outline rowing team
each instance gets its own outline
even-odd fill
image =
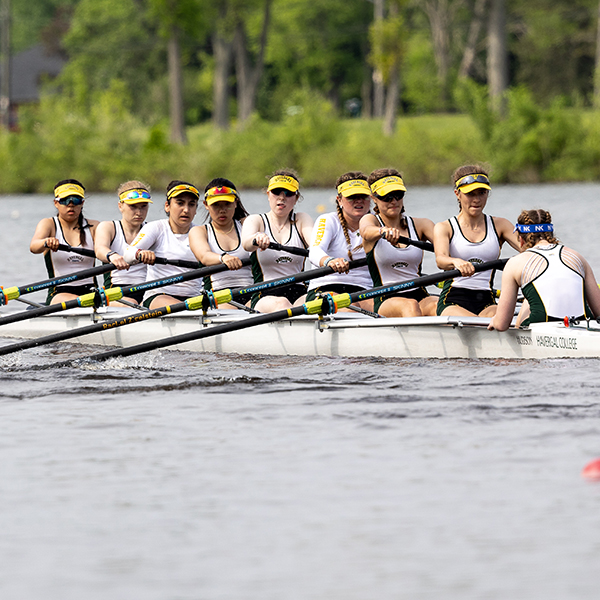
[[[336,211],[320,216],[315,224],[308,214],[294,211],[301,197],[298,174],[291,170],[278,170],[270,177],[266,191],[270,211],[249,216],[234,183],[224,178],[213,179],[204,189],[203,202],[208,212],[207,222],[197,227],[194,222],[201,194],[193,184],[176,180],[167,185],[165,205],[166,219],[146,223],[151,196],[149,186],[137,180],[124,183],[117,189],[121,220],[99,222],[83,217],[84,187],[78,180],[63,180],[54,187],[56,217],[40,220],[30,245],[31,252],[44,254],[49,277],[54,278],[93,266],[94,258],[57,252],[60,244],[94,249],[97,258],[118,268],[105,275],[105,287],[129,286],[177,275],[186,268],[155,263],[156,256],[197,261],[206,266],[224,264],[228,269],[205,278],[164,286],[160,292],[132,293],[123,299],[153,309],[200,295],[203,291],[242,287],[272,279],[291,276],[305,269],[305,257],[268,247],[274,244],[309,249],[308,258],[313,267],[331,267],[331,273],[309,282],[308,288],[298,283],[253,294],[248,304],[258,312],[270,312],[298,305],[323,293],[351,293],[379,286],[416,279],[421,273],[424,240],[434,244],[437,265],[444,270],[458,270],[462,276],[447,280],[438,299],[421,287],[390,296],[357,302],[362,309],[373,310],[385,317],[445,315],[493,317],[489,328],[505,330],[513,317],[519,286],[525,299],[516,323],[521,324],[574,317],[600,316],[600,291],[588,262],[577,252],[560,244],[554,236],[550,214],[543,210],[523,210],[514,227],[507,219],[484,214],[491,186],[487,171],[480,165],[463,165],[453,173],[453,190],[460,208],[457,215],[435,225],[430,219],[407,216],[404,204],[406,186],[399,171],[379,168],[368,176],[360,172],[348,172],[337,179]],[[496,305],[492,288],[493,272],[475,272],[474,265],[498,259],[504,242],[522,253],[510,259],[503,273],[501,301]],[[47,303],[60,303],[90,292],[97,284],[92,279],[51,288]],[[350,261],[366,257],[368,266],[351,269]],[[250,258],[251,268],[243,265],[244,258]]]

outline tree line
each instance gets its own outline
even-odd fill
[[[385,132],[392,133],[397,115],[464,111],[457,89],[467,80],[486,86],[497,109],[502,111],[502,98],[507,87],[525,85],[540,103],[562,95],[570,105],[598,105],[600,94],[598,27],[598,0],[318,0],[73,0],[21,0],[13,5],[13,43],[18,47],[37,39],[61,48],[70,60],[58,83],[61,92],[80,105],[89,105],[97,94],[116,81],[123,82],[133,111],[150,123],[169,116],[173,141],[184,142],[186,126],[209,120],[222,130],[234,123],[241,128],[253,115],[276,122],[285,111],[297,110],[297,93],[300,88],[325,97],[340,115],[384,119]]]

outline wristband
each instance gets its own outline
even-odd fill
[[[118,253],[115,251],[111,251],[106,254],[106,258],[107,262],[112,264],[110,260],[110,256],[111,256]]]
[[[328,266],[329,263],[335,259],[334,257],[330,257],[326,259],[323,265],[324,267]]]
[[[220,261],[223,265],[224,263],[224,259],[223,261],[224,256],[228,253],[225,252],[220,255]]]

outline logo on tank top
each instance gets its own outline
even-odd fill
[[[483,264],[484,261],[478,258],[472,258],[467,261],[473,264]]]
[[[393,269],[400,269],[405,268],[409,266],[407,262],[401,261],[400,262],[396,262],[391,265]]]
[[[72,255],[67,258],[67,262],[68,262],[72,264],[77,264],[81,263],[84,259],[84,257],[80,255]]]
[[[293,262],[293,258],[288,256],[283,256],[279,257],[274,261],[278,264],[289,263]]]

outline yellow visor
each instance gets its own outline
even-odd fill
[[[476,189],[484,189],[491,190],[491,188],[488,176],[481,174],[470,174],[461,178],[456,182],[455,187],[464,193],[468,193]]]
[[[76,184],[71,183],[67,183],[62,185],[55,189],[54,193],[57,200],[70,196],[75,195],[84,198],[84,189],[80,186]]]
[[[130,189],[132,190],[123,191],[119,196],[119,200],[127,204],[148,203],[152,203],[151,196],[147,190],[143,189]]]
[[[292,177],[283,175],[277,175],[272,177],[269,181],[267,191],[278,188],[283,188],[296,193],[299,189],[299,184],[297,180]]]
[[[220,201],[230,202],[230,203],[234,202],[239,197],[237,191],[232,188],[224,186],[214,187],[205,192],[205,199],[207,204],[210,205]]]
[[[341,183],[337,188],[338,194],[342,195],[343,197],[347,197],[355,195],[371,195],[371,191],[367,182],[367,181],[359,179],[354,179]]]
[[[404,183],[401,177],[397,176],[388,176],[374,182],[371,186],[372,193],[378,196],[384,196],[393,191],[400,191],[405,192],[407,191]]]
[[[198,199],[200,195],[199,191],[192,185],[182,184],[174,187],[168,191],[167,195],[167,199],[169,200],[180,195],[184,193],[189,193],[193,195]]]

